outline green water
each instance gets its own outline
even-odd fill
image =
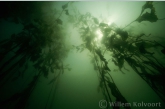
[[[48,53],[49,49],[49,46],[44,46],[44,42],[39,42],[40,38],[44,33],[49,37],[49,32],[53,31],[50,36],[53,35],[50,39],[56,42],[51,45],[52,47],[56,47],[57,52],[47,58],[58,57],[59,63],[62,61],[64,66],[68,66],[71,70],[64,69],[64,72],[60,74],[59,78],[51,82],[56,74],[57,75],[60,70],[54,70],[54,74],[48,69],[48,75],[41,75],[37,81],[36,85],[27,100],[25,109],[102,109],[106,105],[104,101],[101,108],[100,103],[101,100],[106,100],[105,97],[99,88],[99,73],[94,68],[91,59],[92,53],[86,48],[81,52],[77,51],[73,46],[78,46],[84,43],[77,29],[79,28],[74,25],[76,21],[75,19],[67,20],[74,15],[76,11],[83,15],[88,12],[100,21],[110,25],[114,23],[121,29],[136,19],[139,15],[142,7],[145,3],[144,1],[138,2],[122,1],[104,2],[99,1],[95,2],[91,2],[88,1],[84,2],[73,2],[69,3],[67,9],[70,15],[66,15],[66,11],[62,12],[62,8],[67,2],[28,2],[26,3],[14,2],[13,12],[11,6],[6,16],[1,15],[0,19],[0,41],[11,38],[10,37],[13,33],[18,34],[23,31],[24,25],[31,23],[34,23],[33,19],[43,19],[43,21],[48,23],[50,30],[46,32],[40,31],[39,37],[34,44],[38,42],[42,44],[38,47],[42,47],[41,54]],[[112,61],[108,61],[108,66],[111,70],[110,73],[117,87],[130,104],[132,109],[151,109],[165,109],[165,103],[160,98],[152,89],[125,61],[124,66],[126,69],[122,68],[123,73],[119,69]],[[15,94],[21,92],[28,87],[34,76],[38,74],[39,70],[35,69],[33,65],[34,63],[29,58],[22,67],[16,66],[14,71],[12,71],[12,76],[5,77],[2,79],[0,89],[0,109],[14,109],[16,103],[18,102],[18,108],[21,102],[15,97],[7,102],[3,102]],[[142,33],[147,35],[151,33],[151,37],[147,37],[148,40],[156,40],[163,44],[164,44],[164,36],[165,20],[159,20],[156,22],[152,22],[144,21],[140,23],[139,22],[135,22],[128,26],[125,30],[134,35]],[[157,18],[165,18],[164,9],[165,11],[165,2],[153,2],[156,12]],[[157,49],[150,49],[155,52],[154,56],[160,61],[163,66],[165,65],[165,59],[164,54],[160,52],[159,48]],[[8,52],[0,63],[0,67],[9,59],[14,56],[18,48],[16,48],[12,51]],[[7,64],[1,72],[8,70],[16,61],[20,59],[22,55],[20,55],[12,61]],[[112,60],[112,55],[107,52],[104,54],[105,60]],[[18,17],[19,23],[10,20],[13,16]],[[62,22],[62,24],[53,24],[58,17]],[[41,27],[42,30],[48,30],[44,24]],[[24,72],[24,68],[27,63],[28,67]],[[115,101],[115,97],[111,95],[113,101]],[[13,78],[20,74],[20,76],[16,79]],[[0,12],[4,14],[3,7]],[[144,13],[151,10],[146,9]],[[56,25],[61,25],[57,29]],[[0,53],[3,53],[3,49],[1,49]],[[4,20],[5,17],[9,20]],[[100,43],[101,39],[97,41]],[[21,11],[20,8],[24,8]],[[9,80],[5,80],[9,77]],[[125,109],[122,106],[121,109]],[[8,1],[5,5],[9,3]]]

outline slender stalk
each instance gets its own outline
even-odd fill
[[[124,29],[136,21],[137,20],[135,20],[131,22],[122,29],[123,30]]]
[[[11,74],[13,72],[11,72],[22,60],[22,59],[26,58],[26,55],[24,55],[20,60],[15,63],[7,70],[0,75],[0,79],[1,81],[5,79],[6,76]],[[3,83],[0,87],[4,86],[4,85]]]
[[[46,102],[45,109],[47,109],[48,102],[50,98],[51,92],[52,94],[53,87],[55,83],[55,81],[54,81],[51,88],[50,92],[48,96],[48,98]],[[59,73],[56,77],[55,75],[54,73],[54,78],[58,77],[59,75],[60,77],[60,71]]]
[[[52,98],[53,97],[51,101],[51,104],[49,109],[52,109],[52,105],[54,100],[56,91],[60,78],[58,76],[57,81],[58,82],[56,82],[53,94]],[[61,73],[61,72],[62,71],[58,72]]]
[[[1,71],[0,75],[0,77],[3,72],[3,69],[8,65],[10,65],[8,64],[12,62],[10,61],[13,61],[16,57],[20,56],[16,54],[7,61],[0,67],[0,73]]]
[[[1,62],[7,54],[8,53],[12,51],[14,50],[12,49],[14,49],[20,45],[21,44],[18,44],[16,45],[10,49],[6,51],[3,52],[5,53],[2,53],[0,60]]]
[[[24,109],[25,108],[27,103],[29,99],[31,94],[35,88],[39,78],[41,74],[40,71],[36,77],[35,75],[35,79],[34,77],[31,83],[30,83],[28,88],[24,89],[22,93],[21,92],[22,97],[21,95],[20,98],[18,102],[16,104],[14,109]]]
[[[96,59],[95,52],[94,48],[93,50],[94,58],[97,66],[99,70],[99,74],[100,72],[101,77],[103,80],[106,91],[108,95],[108,97],[110,101],[111,103],[112,101],[112,100],[109,93],[107,86],[105,82],[105,79],[102,73],[100,68],[99,67],[98,63]],[[93,48],[93,47],[92,46],[92,48]]]
[[[8,73],[7,75],[4,75],[6,76],[2,79],[1,80],[0,88],[1,88],[7,84],[7,83],[12,77],[18,69],[18,67],[16,67],[11,71],[10,72],[12,73]]]
[[[165,68],[161,65],[162,66],[157,65],[154,61],[153,63],[153,60],[149,59],[147,56],[143,55],[141,56],[143,56],[148,59],[148,60],[152,62],[152,66],[161,73],[162,73],[160,69],[161,69]]]
[[[144,63],[140,62],[140,60],[143,61],[144,61],[142,58],[138,57],[135,55],[133,57],[135,58],[135,60],[137,60],[140,63],[140,65],[144,66],[145,68],[148,69],[150,72],[152,72],[153,74],[155,74],[155,72],[151,70],[147,65],[145,65]],[[139,60],[139,59],[141,59]],[[138,58],[139,58],[139,59]],[[152,67],[152,66],[151,66]]]
[[[155,90],[152,86],[140,73],[136,67],[131,65],[128,63],[137,74],[150,86],[153,90],[162,100],[163,101],[165,102],[165,99]]]

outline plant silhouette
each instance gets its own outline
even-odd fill
[[[10,97],[0,101],[0,107],[4,108],[25,109],[29,98],[36,86],[39,79],[43,76],[47,79],[50,73],[54,73],[54,77],[49,81],[48,85],[52,85],[46,104],[45,109],[49,108],[48,107],[48,102],[53,91],[53,95],[55,94],[56,86],[55,84],[57,84],[61,74],[63,74],[65,70],[71,70],[70,65],[65,65],[63,61],[69,52],[71,48],[68,48],[65,42],[66,32],[62,29],[65,23],[62,19],[63,14],[70,20],[72,25],[77,28],[83,42],[84,43],[77,45],[79,46],[72,45],[72,48],[78,52],[82,52],[86,49],[90,52],[91,56],[91,61],[94,66],[94,69],[98,72],[99,82],[99,90],[101,89],[102,93],[107,101],[114,102],[129,103],[124,94],[123,96],[111,74],[112,70],[111,69],[110,62],[117,66],[119,71],[126,75],[123,69],[127,70],[124,66],[126,63],[149,85],[161,99],[165,102],[165,85],[163,84],[163,80],[165,76],[165,67],[161,61],[156,57],[155,52],[151,49],[161,48],[161,52],[160,50],[159,53],[165,54],[165,46],[159,42],[154,40],[147,39],[145,38],[151,36],[144,33],[136,35],[131,35],[129,30],[125,30],[131,23],[136,22],[140,23],[144,21],[153,22],[158,22],[159,20],[156,14],[155,7],[153,6],[153,2],[147,1],[142,7],[139,17],[123,28],[117,27],[115,23],[110,25],[104,22],[100,22],[99,19],[91,15],[91,13],[81,14],[76,8],[71,14],[69,8],[68,8],[72,2],[68,2],[61,7],[61,11],[49,14],[55,16],[51,21],[45,20],[42,16],[43,13],[39,13],[41,8],[43,4],[35,2],[1,2],[3,6],[0,12],[0,19],[4,19],[10,22],[23,25],[23,28],[21,32],[17,34],[12,34],[10,38],[0,42],[0,60],[1,64],[0,69],[0,88],[4,88],[9,82],[15,81],[24,76],[29,66],[34,67],[36,71],[31,79],[28,86],[19,92],[16,93]],[[101,40],[97,40],[96,32],[98,28],[103,36]],[[112,59],[108,60],[105,57],[105,53],[112,54]],[[149,8],[151,11],[151,13],[144,13],[144,11]],[[120,109],[120,106],[113,106],[112,109]],[[125,109],[131,109],[131,106],[124,106]],[[7,54],[12,54],[9,59]],[[39,12],[38,16],[33,15]],[[107,107],[108,109],[112,107]],[[53,86],[55,89],[53,90]]]

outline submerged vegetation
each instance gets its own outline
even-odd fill
[[[35,88],[40,77],[43,76],[47,78],[50,73],[54,73],[54,78],[47,84],[52,86],[47,102],[49,101],[50,95],[53,91],[53,88],[57,82],[61,74],[67,70],[71,71],[70,65],[65,65],[63,61],[67,56],[68,52],[72,49],[76,49],[79,53],[86,49],[89,50],[94,68],[99,75],[99,87],[101,90],[107,101],[116,102],[128,103],[127,99],[122,94],[116,84],[111,74],[112,70],[111,69],[110,62],[117,66],[119,70],[124,74],[126,74],[123,69],[127,69],[123,66],[127,64],[150,86],[161,99],[165,102],[165,86],[162,81],[165,77],[165,66],[159,58],[157,54],[165,54],[165,45],[158,41],[150,39],[151,34],[140,33],[137,35],[131,33],[127,28],[134,22],[140,23],[145,21],[150,22],[157,22],[161,19],[157,17],[153,3],[148,1],[142,7],[139,17],[123,28],[119,27],[115,23],[109,24],[105,22],[100,22],[99,19],[91,15],[91,13],[82,14],[77,10],[75,8],[71,14],[68,8],[73,2],[68,2],[61,7],[61,10],[54,10],[49,13],[41,11],[43,6],[46,5],[51,6],[51,2],[1,2],[2,7],[0,19],[4,19],[10,22],[13,22],[17,24],[21,23],[23,25],[23,29],[20,33],[11,35],[11,38],[1,41],[0,46],[0,86],[1,90],[5,85],[22,77],[27,73],[26,70],[30,67],[34,67],[36,70],[27,87],[7,98],[0,100],[0,107],[5,108],[23,109],[26,107],[29,97]],[[73,45],[70,48],[70,44],[66,43],[67,32],[65,30],[65,22],[61,18],[64,13],[66,17],[79,33],[83,42],[83,43],[78,46]],[[112,59],[107,60],[105,54],[109,55]],[[149,9],[152,11],[144,13],[145,9]],[[125,109],[130,109],[132,108],[126,105]],[[155,49],[160,48],[161,50],[157,52]],[[121,108],[115,106],[113,109]],[[48,108],[47,103],[44,109]],[[111,106],[106,108],[112,108]]]

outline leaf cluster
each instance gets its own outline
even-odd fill
[[[139,22],[145,21],[154,22],[156,22],[158,20],[155,10],[155,9],[152,3],[154,2],[152,1],[147,1],[143,6],[142,8],[141,15],[135,20]],[[149,9],[148,8],[152,11],[150,13],[146,12],[147,13],[142,14],[145,10],[145,9]]]

